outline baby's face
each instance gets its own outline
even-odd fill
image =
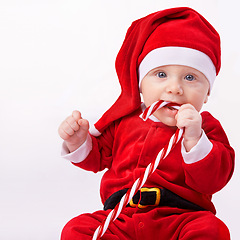
[[[206,103],[208,98],[209,89],[210,85],[206,77],[199,71],[193,68],[185,66],[175,65],[169,65],[156,68],[150,71],[143,79],[141,83],[141,90],[144,102],[147,107],[153,103],[157,101],[162,100],[175,103],[182,105],[188,103],[194,106],[197,111],[200,111],[204,103]],[[176,121],[175,117],[177,112],[177,110],[167,107],[163,107],[154,113],[154,116],[158,118],[161,122],[169,126],[176,126]]]

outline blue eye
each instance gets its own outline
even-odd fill
[[[163,72],[158,72],[157,75],[159,78],[166,78],[168,76]]]
[[[187,81],[191,81],[195,80],[195,77],[193,75],[189,74],[185,76],[185,78]]]

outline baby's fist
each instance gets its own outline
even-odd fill
[[[177,123],[177,127],[180,128],[184,128],[184,136],[183,134],[184,139],[183,143],[187,151],[191,151],[192,147],[196,145],[200,138],[202,134],[202,130],[201,126],[202,124],[202,120],[201,116],[197,110],[190,104],[185,104],[180,107],[180,108],[176,116]]]
[[[74,151],[82,145],[86,140],[88,134],[89,126],[89,122],[81,117],[81,113],[80,112],[75,110],[72,114],[63,121],[59,127],[58,132],[60,136],[63,140],[65,140],[67,146],[70,152]]]

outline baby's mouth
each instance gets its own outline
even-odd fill
[[[176,113],[180,107],[180,104],[175,103],[171,102],[168,102],[163,100],[159,100],[159,101],[153,103],[145,109],[143,113],[141,114],[141,118],[145,121],[156,111],[161,108],[170,109],[167,111],[171,111],[173,113],[171,114],[176,114]]]
[[[171,106],[167,106],[165,107],[171,110],[177,110],[173,107]]]
[[[179,109],[181,105],[176,103],[170,102],[168,103],[164,106],[164,107],[169,109],[173,111],[174,110],[179,110]]]

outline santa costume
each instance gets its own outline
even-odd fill
[[[193,9],[184,7],[164,10],[151,14],[132,23],[127,33],[116,60],[116,69],[122,90],[120,97],[95,125],[95,129],[88,137],[85,143],[74,152],[70,153],[63,143],[63,156],[77,166],[83,169],[96,172],[108,169],[102,177],[100,192],[104,209],[91,214],[83,214],[69,221],[63,230],[61,240],[70,240],[91,239],[95,230],[105,219],[108,213],[117,203],[126,190],[130,188],[135,180],[144,173],[145,168],[156,156],[169,140],[176,128],[168,127],[153,117],[145,121],[140,117],[146,106],[141,103],[139,83],[149,71],[159,66],[170,65],[182,65],[194,68],[203,73],[208,80],[211,89],[216,76],[220,69],[220,38],[218,34],[208,21]],[[230,239],[230,234],[224,223],[215,216],[216,210],[211,200],[214,193],[222,189],[231,178],[234,166],[234,152],[229,143],[226,135],[219,122],[209,112],[203,112],[201,116],[203,133],[198,143],[188,153],[180,141],[166,158],[159,165],[154,173],[147,181],[143,188],[114,222],[110,224],[108,229],[101,239],[146,239],[180,240],[192,239]]]

